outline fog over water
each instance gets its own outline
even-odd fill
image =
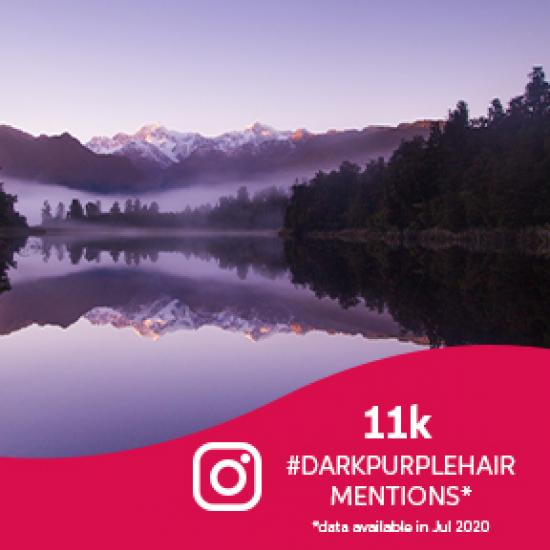
[[[34,181],[22,180],[1,176],[0,181],[4,183],[5,190],[18,196],[17,210],[26,216],[29,224],[34,225],[41,223],[41,211],[44,201],[48,200],[54,210],[58,202],[63,202],[67,208],[73,198],[78,198],[82,203],[100,200],[104,211],[108,210],[115,201],[123,203],[126,199],[139,197],[142,201],[148,203],[155,201],[159,204],[161,211],[183,211],[187,205],[193,207],[208,203],[215,204],[221,196],[235,194],[238,188],[245,185],[252,194],[260,190],[273,185],[284,188],[289,188],[298,176],[282,173],[255,180],[237,180],[222,182],[199,183],[180,189],[172,189],[160,192],[136,193],[129,192],[108,194],[94,193]]]

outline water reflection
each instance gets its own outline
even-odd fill
[[[11,287],[7,272],[9,268],[13,269],[17,267],[14,257],[15,253],[19,251],[26,244],[26,239],[2,239],[0,236],[0,293],[11,289]]]
[[[438,250],[414,249],[393,249],[378,243],[334,243],[313,241],[306,244],[287,242],[286,252],[294,282],[307,285],[319,297],[327,296],[336,300],[345,308],[363,301],[371,308],[378,311],[388,311],[404,331],[426,336],[431,346],[469,344],[511,344],[550,347],[550,262],[547,257],[526,255],[510,252],[473,252],[458,248]]]
[[[64,236],[50,236],[37,239],[33,244],[34,251],[42,255],[44,262],[48,262],[53,256],[62,263],[67,256],[71,264],[76,265],[82,262],[100,262],[103,257],[105,263],[106,255],[114,264],[123,263],[138,266],[143,262],[157,262],[160,253],[180,253],[186,258],[193,256],[209,261],[215,258],[221,269],[237,269],[241,278],[246,278],[247,271],[251,268],[269,277],[280,275],[287,270],[283,247],[280,240],[269,234],[256,236],[222,235],[169,236],[165,235],[142,237],[130,234],[116,237],[99,235],[93,236],[68,238]]]
[[[381,245],[326,242],[285,242],[273,237],[149,235],[91,236],[31,238],[26,242],[4,242],[0,248],[0,455],[35,456],[79,455],[124,449],[158,442],[211,426],[250,410],[321,377],[375,359],[431,346],[473,343],[550,344],[548,303],[550,264],[545,258],[506,254],[480,254],[457,249],[437,251],[391,249]]]
[[[256,339],[281,331],[303,333],[313,329],[374,337],[397,337],[431,345],[490,344],[550,345],[550,313],[547,305],[550,293],[550,262],[546,257],[506,253],[473,252],[457,248],[438,250],[390,248],[380,243],[347,243],[331,241],[284,242],[271,236],[165,236],[94,236],[69,238],[61,236],[34,238],[26,242],[4,242],[0,258],[3,290],[11,286],[5,272],[11,264],[11,275],[18,283],[12,292],[2,298],[0,312],[0,333],[6,334],[32,324],[55,324],[66,327],[83,317],[94,323],[133,327],[138,333],[157,336],[174,330],[213,325],[229,330],[239,330]],[[14,271],[17,250],[21,266]]]
[[[414,334],[408,334],[387,314],[358,307],[353,311],[345,311],[333,300],[319,301],[311,292],[292,286],[282,243],[279,239],[263,237],[250,238],[234,237],[183,238],[164,237],[144,239],[127,238],[111,239],[98,237],[92,240],[77,239],[68,241],[50,238],[33,240],[25,250],[26,259],[34,255],[42,258],[43,265],[33,265],[30,277],[19,274],[21,278],[10,293],[0,300],[0,334],[9,334],[32,324],[68,327],[83,317],[95,325],[110,325],[118,328],[131,327],[139,334],[156,338],[173,331],[211,326],[242,333],[255,341],[278,333],[304,334],[315,329],[330,333],[360,334],[366,337],[414,338]],[[25,271],[24,261],[20,271]]]

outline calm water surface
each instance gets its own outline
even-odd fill
[[[436,251],[391,249],[375,243],[287,242],[272,237],[200,236],[113,237],[96,236],[32,238],[25,241],[0,244],[0,319],[0,456],[69,456],[114,451],[156,443],[197,431],[243,414],[314,380],[368,361],[433,346],[471,344],[506,344],[550,346],[550,262],[543,256],[527,256],[506,251],[483,253],[454,249]]]
[[[344,307],[338,297],[322,296],[305,283],[297,283],[282,242],[274,238],[171,238],[94,237],[31,238],[13,255],[18,266],[6,268],[9,280],[0,296],[0,456],[70,456],[120,450],[160,442],[206,428],[245,413],[310,382],[361,363],[422,348],[425,343],[423,336],[404,329],[384,307],[369,309],[361,299]]]

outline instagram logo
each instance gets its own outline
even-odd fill
[[[193,457],[193,496],[198,505],[209,511],[243,511],[250,510],[259,502],[262,492],[262,471],[261,456],[258,450],[250,444],[242,442],[209,442],[198,448]]]

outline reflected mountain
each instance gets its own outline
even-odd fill
[[[245,239],[236,237],[212,239],[180,239],[164,238],[145,241],[127,238],[118,240],[98,239],[91,241],[76,240],[64,243],[59,240],[39,239],[30,246],[28,253],[39,251],[48,263],[76,264],[87,268],[81,271],[22,279],[11,291],[0,298],[0,334],[9,334],[30,325],[52,325],[67,328],[83,317],[95,325],[109,325],[119,328],[131,327],[138,334],[155,339],[178,330],[195,330],[204,326],[216,326],[227,331],[240,332],[254,340],[280,333],[304,334],[314,330],[376,338],[412,339],[414,335],[406,333],[385,311],[374,312],[362,306],[346,310],[333,300],[320,300],[307,290],[294,287],[288,279],[281,240],[268,238]],[[163,267],[162,255],[164,251],[182,253],[184,261],[199,260],[199,273],[190,274],[167,272]],[[202,263],[216,262],[215,272],[201,272]],[[236,276],[229,276],[229,271],[234,271]]]
[[[22,267],[12,272],[16,281],[11,291],[0,295],[0,334],[8,334],[33,324],[69,327],[83,317],[93,324],[133,329],[137,334],[154,339],[179,330],[194,330],[212,325],[257,340],[276,334],[321,331],[330,334],[360,335],[366,338],[390,338],[434,346],[469,344],[506,344],[550,346],[550,263],[546,258],[509,253],[479,253],[456,248],[440,251],[393,249],[381,244],[310,241],[283,241],[269,236],[203,235],[138,237],[134,235],[81,237],[69,239],[63,236],[32,239],[20,254],[21,262],[43,259],[31,268]]]
[[[174,331],[184,329],[197,329],[206,325],[217,326],[225,330],[238,331],[255,340],[273,334],[291,332],[299,334],[317,330],[333,333],[360,334],[366,337],[406,337],[389,315],[371,312],[363,307],[350,311],[345,311],[332,301],[320,301],[308,292],[294,292],[286,286],[243,285],[235,283],[175,276],[156,272],[108,269],[95,270],[58,277],[50,277],[22,283],[0,298],[0,334],[9,334],[32,324],[68,327],[84,317],[94,324],[110,324],[116,327],[132,327],[138,334],[155,338]]]

